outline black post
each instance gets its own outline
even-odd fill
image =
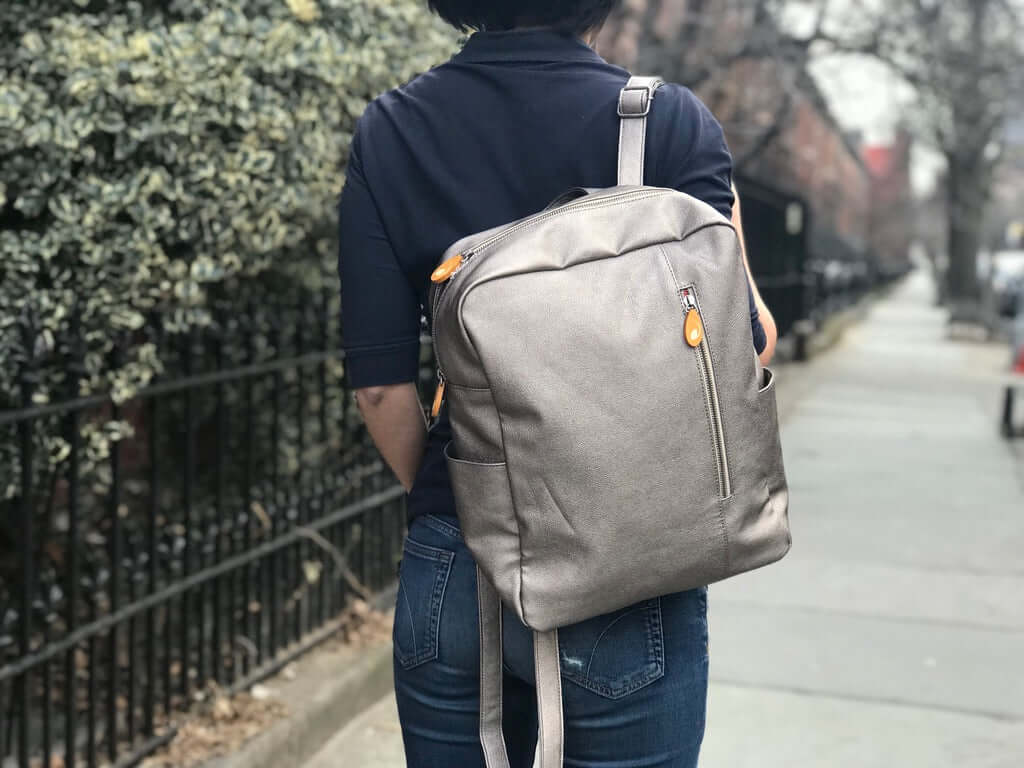
[[[68,500],[67,573],[66,590],[67,594],[65,623],[69,634],[77,628],[77,612],[80,606],[79,545],[80,468],[81,438],[79,424],[79,409],[73,408],[65,416],[65,432],[69,447],[67,485]],[[76,745],[77,723],[77,667],[75,661],[76,648],[70,648],[65,655],[65,768],[76,768],[77,749]],[[85,373],[82,341],[80,308],[76,305],[72,309],[70,323],[69,360],[66,396],[70,399],[78,395],[80,382]]]
[[[135,713],[136,709],[137,667],[137,641],[138,630],[136,617],[132,616],[129,620],[128,633],[128,678],[126,682],[127,691],[126,722],[127,728],[126,739],[129,745],[133,745],[136,737],[136,724]],[[138,562],[134,545],[134,541],[130,541],[128,557],[131,567],[128,576],[128,597],[129,603],[134,604],[137,596],[137,581],[140,575],[137,571]]]
[[[254,406],[253,375],[247,374],[244,380],[244,409],[243,413],[244,433],[242,487],[243,508],[241,515],[244,527],[244,545],[246,552],[251,551],[253,544],[253,503],[253,455],[255,410]],[[261,627],[262,623],[252,609],[253,597],[252,585],[257,584],[257,595],[261,595],[262,572],[259,563],[250,563],[245,569],[243,588],[244,629],[246,638],[255,644],[257,663],[262,661],[263,647]],[[256,363],[255,338],[256,330],[254,303],[247,304],[246,347],[245,364],[250,366]],[[242,657],[242,674],[248,674],[251,666],[249,651],[246,647]]]
[[[21,579],[21,599],[19,621],[19,648],[22,656],[27,656],[31,650],[32,624],[32,606],[35,583],[33,497],[33,449],[32,418],[23,418],[18,423],[20,463],[20,550],[22,566]],[[30,748],[31,676],[29,671],[25,671],[18,679],[18,696],[20,712],[18,718],[18,758],[20,768],[30,768]],[[21,394],[22,406],[26,409],[31,408],[36,381],[33,366],[34,347],[37,337],[27,320],[23,326],[23,342],[26,358],[21,374]]]
[[[191,385],[185,388],[183,398],[182,453],[183,468],[182,485],[183,546],[182,555],[182,578],[187,578],[190,574],[191,549],[194,451],[193,438],[193,389]],[[190,628],[193,618],[190,614],[190,595],[187,590],[181,594],[180,614],[181,618],[179,655],[181,664],[179,685],[184,705],[189,702],[190,688],[189,671],[191,660],[189,641],[190,637]],[[184,336],[183,373],[186,378],[191,376],[193,371],[193,331],[190,327]]]
[[[215,462],[214,537],[214,563],[220,563],[223,557],[225,532],[228,527],[225,517],[225,463],[229,449],[227,442],[227,408],[225,402],[225,391],[223,382],[218,380],[215,390],[215,445],[216,457]],[[222,578],[218,576],[214,581],[213,587],[212,677],[218,684],[223,681],[222,595]],[[214,349],[214,359],[216,371],[221,372],[224,366],[224,344],[226,316],[222,313],[215,332]],[[234,628],[234,612],[229,610],[229,634]]]
[[[327,363],[325,359],[318,365],[319,391],[319,401],[318,416],[320,453],[318,487],[318,506],[319,514],[326,515],[328,511],[326,486],[327,470],[330,453],[327,412],[328,395],[327,376]],[[330,296],[327,289],[323,287],[319,307],[320,351],[326,354],[329,350],[330,337],[329,328],[329,308]],[[327,620],[327,607],[326,602],[329,596],[327,589],[329,568],[325,567],[319,585],[318,618],[321,625]],[[325,535],[330,533],[325,531]]]
[[[303,483],[304,474],[306,389],[305,384],[305,371],[299,367],[296,378],[297,382],[295,407],[297,423],[297,441],[296,448],[298,463],[295,480],[292,486],[295,490],[295,524],[304,525],[308,522],[307,517],[308,510]],[[311,601],[306,596],[311,595],[315,585],[308,582],[305,573],[305,563],[309,557],[309,546],[305,539],[300,539],[293,549],[296,553],[297,566],[296,571],[300,580],[297,594],[299,598],[294,606],[294,640],[298,641],[308,627],[308,612]],[[305,352],[305,340],[303,325],[307,318],[306,303],[297,306],[295,337],[295,353],[300,359]]]
[[[120,507],[121,481],[120,440],[115,440],[110,449],[111,486],[108,501],[108,512],[111,522],[110,551],[110,612],[115,613],[119,607],[120,572],[122,564],[122,527]],[[106,736],[108,757],[113,764],[117,758],[118,734],[117,702],[119,686],[119,626],[115,624],[109,629],[108,640]],[[121,363],[121,342],[116,338],[110,361],[112,369],[117,370]],[[111,411],[111,419],[116,422],[121,418],[121,407],[114,401]]]
[[[1015,389],[1013,385],[1007,385],[1005,389],[1002,412],[1001,429],[1002,434],[1007,438],[1013,438],[1015,435],[1014,413]]]
[[[158,571],[158,558],[157,535],[160,487],[158,466],[159,444],[159,397],[150,397],[148,405],[149,502],[146,528],[147,570],[146,592],[153,595],[157,589]],[[147,693],[144,704],[144,734],[148,738],[155,734],[155,711],[158,694],[156,662],[156,608],[149,608],[146,612],[146,669]],[[162,319],[155,314],[150,317],[152,340],[159,353],[162,346]],[[166,660],[169,669],[169,656]]]
[[[43,710],[42,735],[43,745],[42,768],[51,768],[52,762],[52,698],[53,682],[52,665],[50,661],[45,661],[43,665]],[[47,614],[44,619],[43,634],[43,644],[48,644],[51,639],[51,624],[54,617],[47,602]]]
[[[282,377],[280,371],[275,369],[272,375],[272,423],[270,447],[272,460],[271,469],[271,488],[266,511],[271,520],[270,537],[275,539],[279,531],[279,521],[282,507],[279,480],[279,453],[281,434],[280,424],[281,418],[281,405]],[[281,552],[276,550],[270,554],[269,583],[270,602],[269,611],[269,653],[272,658],[278,651],[278,630],[281,565]],[[281,337],[278,317],[271,316],[270,342],[276,358],[280,359]]]
[[[94,768],[98,765],[97,756],[97,718],[96,714],[97,704],[97,637],[94,633],[89,635],[87,648],[88,686],[87,733],[87,762],[88,768]],[[89,605],[89,619],[90,623],[95,621],[97,616],[95,583],[90,583],[91,588],[87,598]]]

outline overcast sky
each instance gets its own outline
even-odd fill
[[[866,57],[843,56],[820,59],[812,64],[811,71],[825,94],[836,117],[845,128],[860,131],[866,143],[889,143],[908,109],[912,107],[914,96],[913,90],[898,79],[884,66]],[[943,160],[935,151],[923,146],[915,146],[912,170],[915,192],[925,195],[934,187],[936,176],[943,168]]]

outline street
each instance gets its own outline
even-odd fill
[[[781,564],[710,587],[711,684],[707,730],[701,765],[705,768],[770,768],[785,766],[940,768],[1016,768],[1024,764],[1024,450],[997,437],[999,388],[985,376],[1003,371],[1008,355],[1003,345],[950,341],[946,336],[944,313],[933,306],[930,278],[918,271],[873,305],[833,349],[805,365],[784,365],[780,378],[780,405],[791,498],[794,549]],[[388,697],[336,735],[308,768],[397,768],[404,765],[393,699]]]

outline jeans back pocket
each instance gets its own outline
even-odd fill
[[[609,699],[619,699],[655,681],[664,675],[664,646],[660,598],[653,598],[611,613],[592,618],[559,630],[560,664],[562,676],[583,687]]]
[[[428,546],[407,538],[404,545],[402,559],[399,571],[399,585],[396,604],[393,634],[393,640],[396,658],[403,668],[410,669],[438,657],[438,636],[443,599],[455,553],[446,550]]]

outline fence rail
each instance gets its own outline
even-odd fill
[[[165,371],[126,398],[80,392],[86,378],[80,317],[73,312],[48,348],[56,351],[20,363],[20,402],[0,411],[0,441],[16,448],[6,482],[16,490],[0,501],[0,766],[132,765],[173,736],[175,719],[209,683],[236,688],[265,676],[336,628],[336,620],[352,596],[377,592],[393,583],[404,530],[404,495],[381,465],[342,382],[336,303],[326,292],[281,306],[251,306],[242,314],[215,308],[210,325],[170,334],[159,315],[119,339],[104,361],[114,371],[143,343],[153,344]],[[68,372],[64,398],[38,403],[39,382],[59,369]],[[38,349],[36,326],[28,316],[18,324],[26,350]]]

